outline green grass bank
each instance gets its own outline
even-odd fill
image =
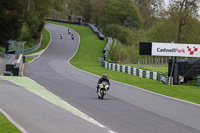
[[[110,79],[125,83],[132,85],[151,91],[161,94],[180,99],[200,104],[200,88],[193,86],[175,85],[171,86],[169,85],[165,85],[156,81],[149,79],[142,78],[124,73],[120,72],[116,72],[111,70],[107,70],[107,69],[101,67],[102,63],[98,63],[98,57],[103,57],[103,56],[102,52],[105,46],[106,42],[104,41],[100,41],[97,37],[89,28],[82,26],[73,25],[65,24],[54,22],[48,22],[51,23],[66,26],[73,29],[78,32],[81,38],[80,45],[80,46],[77,53],[74,57],[70,62],[73,65],[78,68],[95,74],[101,76],[104,74],[102,73],[107,73]]]

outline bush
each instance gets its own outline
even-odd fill
[[[37,38],[38,36],[38,27],[40,27],[40,21],[38,17],[34,15],[32,11],[30,11],[26,13],[26,25],[29,30],[30,35],[35,39],[39,39]]]
[[[121,26],[117,24],[110,24],[106,26],[106,30],[105,31],[107,36],[109,36],[113,38],[117,38],[120,42],[126,45],[132,45],[133,41],[133,39],[132,39],[134,34],[135,33],[131,30],[125,27]]]
[[[129,45],[129,46],[122,45],[119,43],[115,44],[117,45],[113,45],[110,47],[109,56],[110,54],[110,59],[115,62],[120,63],[137,63],[137,61],[139,54],[138,54],[139,52],[137,48],[133,45]]]
[[[24,46],[24,49],[30,48],[37,44],[37,41],[32,37],[28,28],[26,24],[23,24],[23,26],[21,30],[21,34],[20,34],[19,38],[15,39],[18,41],[25,41],[26,42]]]
[[[117,24],[110,24],[106,26],[106,30],[105,31],[107,36],[109,36],[113,38],[118,38],[119,34],[121,31],[121,26]]]
[[[132,45],[133,41],[133,31],[129,30],[131,29],[125,28],[121,28],[121,30],[119,34],[118,38],[123,44],[128,45]]]

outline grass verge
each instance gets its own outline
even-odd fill
[[[77,31],[79,34],[81,38],[80,46],[78,52],[70,62],[73,65],[78,68],[95,74],[101,76],[104,74],[102,73],[107,73],[110,79],[125,83],[139,87],[151,91],[165,95],[176,98],[200,104],[200,98],[199,100],[200,94],[200,88],[193,86],[175,85],[171,86],[169,85],[165,85],[156,81],[150,79],[142,78],[124,73],[120,72],[116,72],[111,70],[107,70],[107,69],[101,67],[101,63],[98,63],[98,57],[102,57],[103,56],[102,52],[105,45],[105,41],[100,41],[97,37],[90,29],[83,26],[82,26],[63,24],[55,22],[48,22],[51,23],[69,27]]]
[[[25,59],[25,63],[27,63],[33,60],[35,58],[31,57],[26,57]]]
[[[0,133],[20,133],[20,131],[11,123],[10,123],[4,115],[0,113]]]

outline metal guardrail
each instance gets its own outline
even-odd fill
[[[99,38],[100,40],[104,40],[104,35],[102,33],[95,24],[93,24],[87,23],[87,27],[88,25],[92,30]]]
[[[112,38],[111,37],[107,37],[107,42],[103,52],[104,54],[104,61],[106,61],[106,59],[107,59],[110,47],[112,44]]]
[[[104,35],[102,33],[95,24],[93,24],[82,22],[77,22],[66,20],[59,19],[49,18],[45,18],[45,20],[49,20],[50,21],[63,23],[70,24],[82,25],[90,27],[94,33],[98,36],[100,40],[104,40]]]
[[[85,23],[82,22],[77,22],[65,20],[60,19],[48,18],[45,17],[45,20],[57,22],[70,24],[74,24],[81,25]]]

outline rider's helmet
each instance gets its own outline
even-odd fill
[[[103,74],[103,78],[106,79],[107,79],[107,74]]]

